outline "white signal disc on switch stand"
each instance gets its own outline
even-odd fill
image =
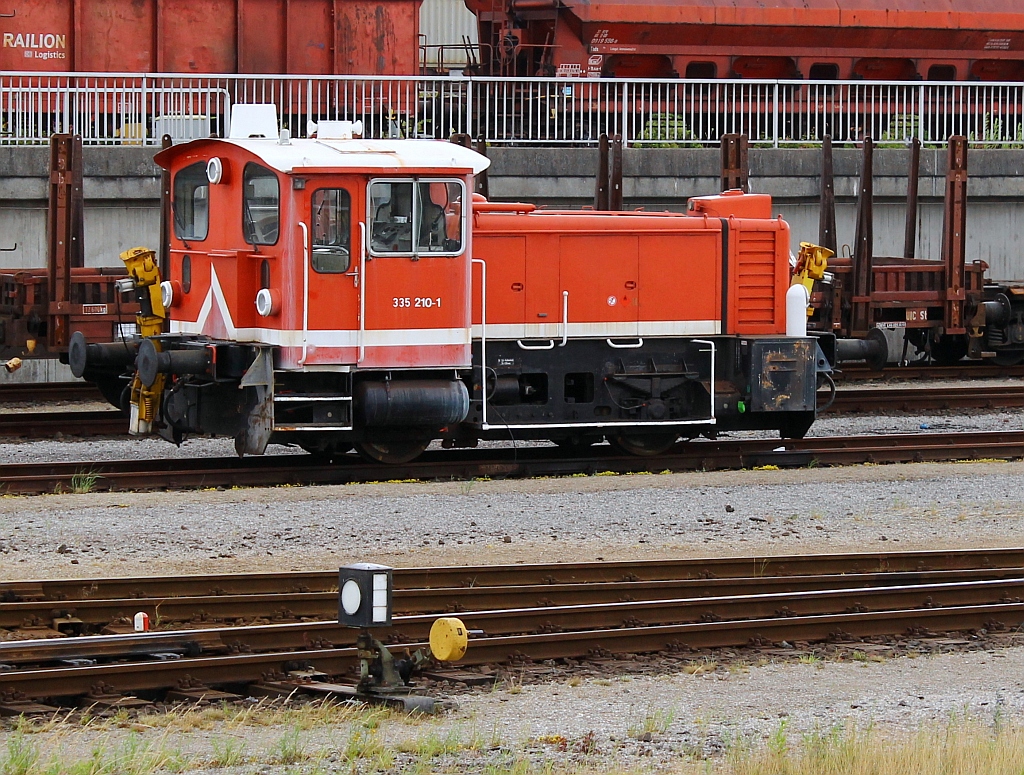
[[[343,586],[341,592],[341,604],[346,614],[353,615],[359,610],[361,603],[361,591],[358,583],[354,580],[349,579]]]

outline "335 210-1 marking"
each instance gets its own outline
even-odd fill
[[[393,308],[440,308],[442,304],[442,297],[393,297]]]

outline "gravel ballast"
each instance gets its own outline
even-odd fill
[[[232,571],[329,567],[352,560],[378,559],[397,565],[556,561],[792,552],[993,546],[1018,543],[1024,526],[1019,503],[1024,462],[978,462],[813,469],[579,477],[517,481],[370,484],[164,493],[104,493],[0,498],[0,553],[7,577]]]
[[[166,493],[106,493],[0,498],[0,564],[4,578],[155,574],[332,568],[355,559],[409,565],[607,560],[839,551],[874,551],[1020,545],[1024,518],[1020,507],[1024,462],[976,462],[840,468],[581,477],[502,482],[397,483]],[[433,765],[472,773],[510,757],[573,764],[572,751],[586,740],[591,762],[603,767],[667,768],[696,752],[717,755],[740,734],[762,741],[784,724],[794,733],[850,723],[902,730],[964,714],[988,724],[1024,712],[1024,648],[888,658],[877,662],[775,660],[731,670],[727,664],[703,676],[670,669],[660,675],[625,675],[604,679],[585,677],[574,686],[565,676],[517,683],[504,678],[485,691],[457,692],[458,710],[416,727],[390,721],[376,732],[388,744],[425,735],[500,738],[498,746],[444,753]],[[350,727],[304,730],[302,740],[312,751],[345,744]],[[254,751],[272,748],[282,729],[234,730]],[[939,422],[1019,427],[1019,419],[998,413],[964,419],[934,417]],[[222,730],[182,737],[186,750],[206,751]],[[835,418],[838,423],[878,427],[904,418]],[[280,774],[288,768],[264,763],[225,771]],[[136,731],[148,740],[160,738],[141,723]],[[656,729],[647,740],[640,731],[647,725]],[[0,749],[12,733],[0,731]],[[906,422],[931,425],[925,417]]]

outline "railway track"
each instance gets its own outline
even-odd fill
[[[979,408],[992,410],[1024,407],[1024,385],[973,386],[955,387],[885,388],[848,388],[838,391],[834,400],[824,413],[832,414],[878,412],[917,412]],[[0,437],[45,438],[60,436],[117,436],[126,434],[127,422],[120,413],[112,408],[108,410],[37,412],[0,411]],[[61,400],[60,388],[47,387],[43,397],[24,397],[30,394],[20,385],[0,385],[0,403],[32,400],[41,402]],[[89,396],[86,383],[59,383],[74,396]],[[823,405],[828,398],[822,392],[819,403]],[[103,400],[96,394],[96,400]]]
[[[101,461],[85,463],[33,463],[0,465],[0,486],[6,494],[31,494],[109,490],[184,489],[210,487],[340,484],[389,480],[443,480],[488,477],[514,478],[581,474],[736,469],[767,466],[792,467],[908,462],[945,461],[986,458],[1015,459],[1024,457],[1024,431],[873,435],[781,440],[696,441],[679,444],[664,455],[650,458],[618,455],[605,445],[592,448],[587,455],[568,456],[553,446],[518,449],[452,450],[429,452],[410,464],[385,466],[363,462],[354,455],[345,455],[327,463],[302,454],[239,458],[156,459]]]
[[[51,403],[61,401],[105,401],[95,385],[83,381],[73,382],[8,383],[0,384],[0,404],[33,402],[38,403]]]
[[[127,420],[119,411],[110,410],[0,413],[0,437],[18,437],[34,439],[60,437],[88,437],[125,435],[127,431]]]
[[[829,575],[747,577],[648,581],[586,582],[497,586],[395,589],[394,610],[401,614],[423,613],[442,614],[503,608],[556,608],[581,604],[601,605],[649,601],[671,601],[682,596],[690,598],[741,596],[756,594],[801,594],[843,589],[867,589],[897,585],[941,587],[953,581],[997,581],[1023,595],[1024,567],[960,570],[860,573]],[[325,621],[337,618],[337,591],[252,594],[67,600],[0,602],[0,627],[21,639],[131,631],[132,617],[143,611],[164,630],[198,626]]]
[[[1024,385],[968,386],[949,387],[879,388],[842,389],[836,392],[835,400],[824,412],[830,414],[880,412],[884,413],[901,412],[923,412],[939,410],[985,409],[994,410],[1024,407]],[[820,397],[819,404],[823,405],[826,399]]]
[[[985,362],[965,362],[951,366],[923,365],[889,366],[879,371],[860,366],[851,365],[845,366],[836,376],[836,382],[875,380],[943,380],[956,381],[963,380],[1024,377],[1024,365],[1010,366],[1005,367]]]
[[[780,555],[587,562],[575,563],[406,567],[394,569],[394,588],[399,590],[453,588],[500,587],[518,584],[537,585],[695,580],[713,583],[716,579],[777,577],[1013,569],[1024,566],[1024,548],[1003,548]],[[319,591],[336,591],[338,576],[335,570],[130,577],[109,577],[0,581],[0,602],[29,600],[58,601],[121,598],[208,596]]]
[[[453,595],[478,603],[490,598],[501,605],[475,607],[458,613],[468,627],[481,630],[461,665],[504,665],[548,659],[572,659],[659,652],[693,658],[694,650],[742,646],[770,648],[783,641],[831,642],[855,647],[860,639],[884,637],[891,646],[934,633],[999,633],[1024,623],[1024,577],[1020,565],[1024,550],[1008,549],[959,553],[933,552],[560,565],[396,570],[396,587],[405,593],[443,592],[426,606]],[[343,692],[331,679],[350,675],[357,662],[355,631],[328,620],[267,625],[220,627],[135,634],[0,642],[0,713],[23,712],[45,701],[119,704],[127,692],[160,691],[197,698],[220,687],[252,693]],[[396,617],[387,639],[399,647],[420,648],[435,617],[410,595],[402,602],[411,612]],[[447,584],[468,577],[513,583],[484,586],[480,598],[475,587],[408,587],[428,579]],[[579,596],[570,604],[557,605],[545,596],[563,586],[575,586]],[[121,580],[110,581],[110,592],[125,584],[168,584],[167,580]],[[183,581],[183,592],[212,581],[212,576]],[[312,575],[277,574],[277,582],[313,580]],[[223,587],[231,588],[255,577],[220,577]],[[69,582],[35,582],[39,589],[66,590]],[[750,576],[751,567],[771,568],[777,575]],[[632,590],[627,600],[615,585],[627,585]],[[263,592],[248,596],[273,606]],[[621,580],[623,569],[630,568],[631,581]],[[688,574],[718,574],[709,579]],[[335,574],[317,574],[322,581]]]

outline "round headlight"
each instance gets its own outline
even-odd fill
[[[217,157],[213,157],[208,162],[206,171],[208,180],[211,184],[216,184],[221,181],[223,174],[223,162]]]
[[[341,591],[341,601],[342,607],[345,613],[350,616],[354,615],[359,610],[361,603],[361,591],[359,585],[355,580],[349,579],[344,584]]]
[[[257,312],[260,316],[267,317],[276,314],[279,309],[279,292],[271,289],[264,288],[259,291],[256,296],[255,303]]]
[[[160,284],[161,302],[165,309],[172,307],[175,300],[174,297],[174,288],[171,281],[164,281]]]

